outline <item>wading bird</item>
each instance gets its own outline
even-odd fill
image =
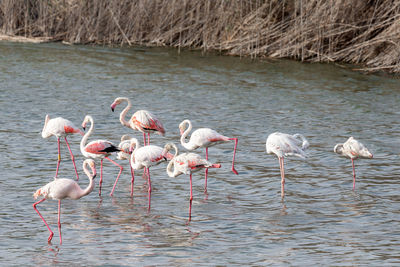
[[[281,178],[281,196],[283,199],[284,195],[285,174],[284,171],[284,157],[289,156],[296,156],[302,158],[306,157],[304,150],[309,147],[309,143],[303,135],[299,134],[290,135],[284,133],[276,132],[269,135],[266,141],[266,152],[269,154],[274,154],[278,157],[280,166]],[[300,137],[301,141],[298,139]]]
[[[163,148],[158,146],[153,145],[149,145],[140,147],[139,142],[135,138],[131,138],[131,152],[132,150],[131,159],[131,166],[134,170],[138,170],[144,168],[144,173],[147,173],[148,184],[149,209],[150,209],[151,197],[151,191],[152,191],[150,174],[149,169],[151,167],[159,164],[164,161],[172,159],[173,155],[171,154]]]
[[[60,245],[62,244],[61,225],[60,216],[61,218],[61,200],[66,198],[70,198],[75,200],[87,195],[93,190],[94,186],[94,179],[96,175],[95,162],[91,159],[86,159],[83,163],[83,169],[85,173],[89,179],[89,184],[86,189],[81,189],[79,185],[74,181],[70,179],[62,178],[58,178],[42,187],[35,192],[33,196],[36,200],[39,196],[43,196],[43,199],[33,204],[33,207],[43,221],[50,233],[48,240],[49,244],[52,239],[54,234],[45,220],[41,214],[38,210],[36,206],[47,199],[51,199],[58,200],[58,226],[60,241]],[[87,168],[88,165],[91,168],[92,174]]]
[[[49,115],[46,115],[45,119],[45,123],[42,132],[42,137],[47,138],[53,135],[57,137],[58,149],[58,159],[56,173],[55,177],[57,177],[61,160],[60,149],[60,137],[64,137],[66,143],[69,150],[75,171],[77,179],[79,181],[79,176],[77,170],[73,154],[70,148],[69,144],[67,140],[67,136],[77,133],[83,135],[83,132],[79,129],[70,121],[61,117],[53,118],[55,119],[50,119]]]
[[[213,164],[206,160],[201,158],[198,154],[192,153],[183,153],[178,156],[178,150],[175,144],[169,143],[164,147],[167,151],[173,148],[175,151],[175,155],[169,163],[166,170],[169,177],[176,177],[182,174],[189,175],[190,179],[190,187],[189,218],[189,222],[191,219],[191,215],[193,195],[192,188],[192,173],[199,170],[203,168],[219,168],[222,166],[219,164]]]
[[[371,152],[360,142],[352,137],[349,137],[347,141],[345,143],[341,144],[342,143],[338,144],[334,147],[334,152],[341,155],[351,159],[353,171],[353,191],[355,188],[355,179],[356,177],[355,172],[354,159],[361,158],[373,158],[373,156]]]
[[[91,123],[89,131],[83,136],[80,144],[80,148],[81,152],[85,157],[95,159],[100,159],[101,164],[100,167],[99,195],[101,195],[101,191],[103,176],[103,159],[105,158],[120,168],[119,175],[118,173],[117,180],[121,174],[123,167],[109,158],[112,152],[119,152],[120,150],[114,145],[110,142],[106,140],[98,140],[92,141],[86,145],[88,137],[93,133],[94,127],[94,123],[93,118],[89,115],[87,115],[82,123],[83,130],[86,128],[87,123]],[[112,196],[112,192],[110,195]]]
[[[150,144],[150,133],[157,133],[163,136],[165,134],[165,130],[161,122],[151,113],[145,110],[139,110],[135,112],[132,116],[129,121],[126,121],[125,117],[132,105],[129,99],[124,97],[117,97],[111,105],[111,110],[114,112],[115,107],[123,102],[127,102],[127,105],[120,114],[120,120],[121,124],[134,130],[137,130],[143,133],[144,145],[145,146]],[[148,136],[147,143],[146,142],[146,132]]]
[[[200,128],[196,130],[192,133],[190,138],[188,142],[186,142],[186,138],[192,129],[192,125],[190,120],[185,120],[180,123],[179,127],[181,136],[181,145],[185,148],[190,151],[194,150],[200,147],[205,147],[206,153],[206,160],[208,160],[208,147],[210,147],[223,142],[227,142],[233,140],[235,141],[231,170],[236,174],[238,174],[234,167],[235,156],[238,140],[238,138],[231,138],[224,136],[213,130],[209,128]],[[207,192],[207,184],[208,168],[206,168],[205,173],[205,192]]]

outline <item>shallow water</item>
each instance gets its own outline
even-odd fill
[[[49,44],[24,44],[0,43],[1,168],[0,189],[0,261],[4,265],[83,265],[148,266],[173,265],[177,266],[206,265],[305,265],[313,264],[341,266],[399,264],[400,196],[400,143],[399,108],[400,98],[398,80],[374,75],[365,75],[332,65],[304,64],[290,61],[256,62],[246,59],[203,54],[189,51],[179,54],[174,49],[111,48]],[[118,122],[120,105],[113,114],[109,106],[117,96],[130,97],[134,110],[148,109],[162,120],[167,132],[166,137],[152,136],[152,144],[162,145],[169,141],[179,143],[178,125],[183,119],[190,118],[195,128],[210,127],[227,136],[239,138],[236,168],[240,175],[234,175],[230,170],[233,142],[209,148],[210,161],[223,164],[221,169],[209,171],[208,196],[203,193],[203,172],[194,173],[194,194],[192,221],[188,224],[189,179],[185,174],[173,179],[167,176],[164,164],[151,168],[153,190],[150,212],[147,208],[147,186],[139,171],[135,179],[134,198],[130,197],[130,175],[127,162],[119,161],[125,168],[113,197],[108,196],[119,169],[105,160],[103,194],[99,199],[97,184],[92,194],[77,201],[62,200],[62,223],[63,245],[59,245],[57,226],[57,201],[48,200],[37,206],[55,233],[52,244],[47,244],[48,231],[32,207],[34,191],[54,178],[57,158],[56,138],[41,139],[41,133],[45,115],[65,117],[79,126],[87,113],[95,119],[95,132],[88,140],[105,139],[118,143],[121,135],[129,134],[141,140],[141,134],[124,127]],[[291,157],[285,160],[286,182],[286,198],[281,202],[279,165],[277,158],[264,152],[267,135],[275,131],[304,134],[311,144],[306,161]],[[333,153],[334,144],[345,141],[351,135],[363,142],[374,154],[374,160],[356,160],[357,183],[353,192],[351,161]],[[69,141],[76,158],[82,188],[88,183],[81,166],[83,159],[79,149],[80,136],[71,136]],[[62,143],[61,177],[74,178],[73,168],[66,145]]]

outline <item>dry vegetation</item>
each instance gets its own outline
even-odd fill
[[[290,58],[313,62],[344,62],[363,65],[368,70],[383,70],[394,73],[400,73],[400,0],[229,0],[50,0],[0,0],[0,33],[28,37],[49,37],[53,40],[74,43],[116,44],[127,45],[138,44],[198,48],[206,50],[217,50],[233,55],[257,57]]]

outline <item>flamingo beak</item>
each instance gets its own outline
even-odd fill
[[[95,179],[97,174],[94,174],[92,178],[94,180]]]
[[[111,106],[112,113],[113,111],[114,113],[114,111],[116,104],[114,102]]]

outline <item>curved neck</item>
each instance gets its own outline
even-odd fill
[[[188,142],[186,142],[186,138],[192,129],[192,125],[190,121],[189,120],[185,120],[182,122],[184,131],[182,134],[180,139],[181,145],[187,149],[191,150],[192,149],[190,145],[190,141]],[[186,127],[187,125],[187,129]]]
[[[84,148],[86,145],[88,137],[91,135],[94,129],[94,123],[93,118],[89,116],[89,121],[91,125],[89,129],[82,138],[80,145],[80,149],[82,154],[85,155],[86,153],[84,149]]]
[[[174,159],[170,161],[168,165],[166,170],[169,177],[174,177],[178,176],[179,172],[175,167],[175,161]]]
[[[136,165],[135,156],[134,156],[136,151],[137,151],[138,148],[140,148],[140,145],[137,139],[136,138],[132,138],[131,141],[131,147],[135,146],[135,148],[131,153],[130,158],[130,162],[131,166],[133,169],[137,169],[139,167],[137,166]]]
[[[121,98],[121,101],[126,101],[127,103],[127,105],[120,114],[120,120],[121,124],[125,126],[130,127],[129,123],[130,122],[126,121],[125,117],[127,113],[131,107],[132,106],[130,100],[127,98]]]
[[[42,137],[44,138],[48,137],[46,132],[46,128],[50,119],[49,115],[46,115],[45,120],[44,126],[42,132]]]
[[[92,192],[92,191],[94,187],[94,180],[93,178],[95,174],[94,171],[91,174],[88,168],[87,170],[87,165],[89,165],[89,164],[86,160],[83,165],[83,169],[86,175],[88,176],[89,180],[89,185],[81,192],[80,197],[86,196],[87,195]]]

